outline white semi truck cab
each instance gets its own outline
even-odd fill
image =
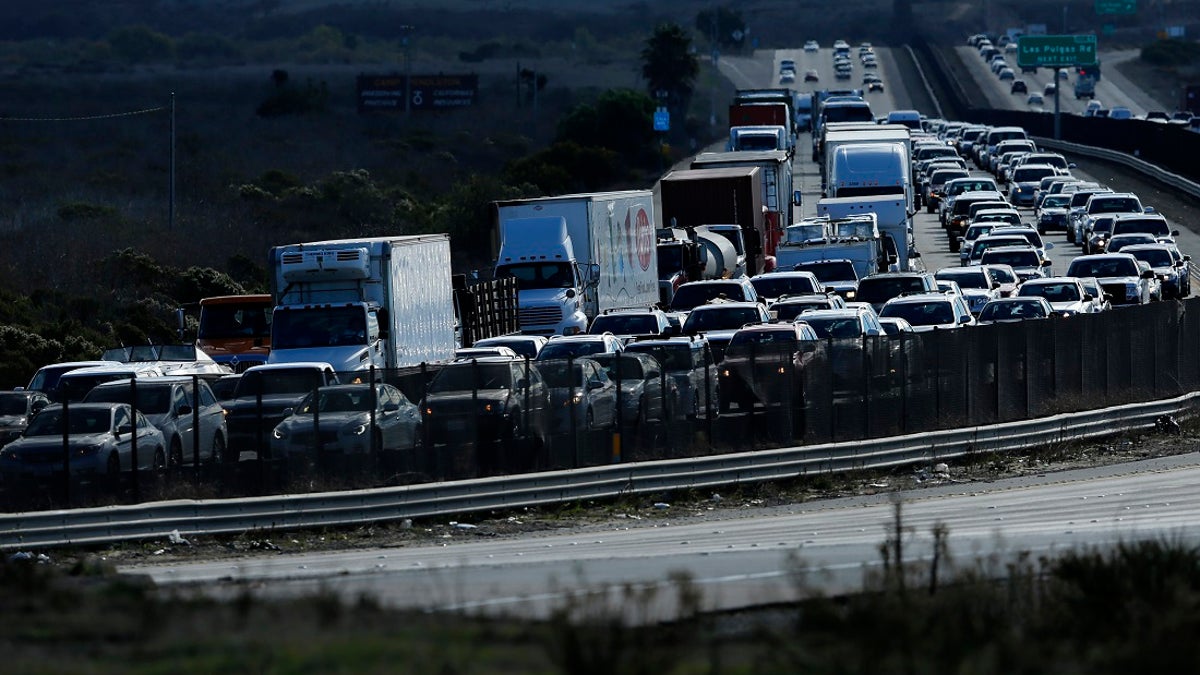
[[[518,280],[521,325],[524,332],[547,335],[568,335],[586,333],[589,321],[585,306],[590,301],[589,292],[594,290],[598,280],[598,264],[580,264],[576,257],[565,219],[560,217],[514,219],[503,224],[503,240],[495,271],[496,278],[513,277]]]

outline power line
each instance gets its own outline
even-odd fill
[[[160,107],[101,115],[66,117],[40,118],[32,117],[0,117],[0,122],[66,122],[96,120],[109,119],[134,116],[164,111],[171,109],[165,105]]]

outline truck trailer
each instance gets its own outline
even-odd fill
[[[791,159],[786,152],[773,151],[769,152],[706,152],[694,157],[690,169],[703,169],[745,166],[758,166],[761,170],[766,237],[763,242],[764,254],[773,257],[784,228],[795,220],[795,215],[802,202],[800,191],[796,190]]]
[[[451,359],[457,344],[449,240],[447,234],[433,234],[324,241],[278,246],[269,251],[275,304],[272,320],[271,347],[268,363],[329,362],[337,372],[399,367]]]
[[[516,277],[519,285],[519,314],[522,333],[545,335],[568,335],[586,333],[591,320],[604,311],[623,308],[647,308],[659,301],[653,192],[649,189],[577,194],[495,202],[495,223],[499,238],[495,277]]]
[[[723,168],[673,170],[660,180],[659,189],[663,227],[676,228],[697,228],[702,226],[735,224],[740,225],[746,259],[746,273],[751,276],[774,268],[774,259],[766,254],[765,245],[768,240],[764,210],[762,180],[762,169],[757,166],[735,166]],[[727,268],[726,273],[732,275],[735,270]]]

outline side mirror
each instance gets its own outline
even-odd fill
[[[1045,242],[1043,247],[1047,250],[1051,250],[1054,249],[1055,245],[1053,243],[1049,242]]]
[[[118,437],[124,434],[132,433],[132,427],[130,423],[126,423],[118,426],[118,427],[115,433]]]
[[[1180,236],[1180,231],[1178,230],[1172,230],[1171,233],[1172,237],[1176,237]]]
[[[1140,273],[1140,278],[1145,279],[1155,279],[1155,273],[1151,270],[1145,270]]]
[[[657,370],[648,370],[646,373],[646,379],[656,379],[661,377],[662,373]]]
[[[1095,298],[1089,293],[1085,293],[1082,297],[1083,302],[1091,301]]]
[[[35,415],[41,412],[48,404],[46,401],[39,400],[34,402],[31,407],[31,413]],[[1189,259],[1189,257],[1185,256],[1185,260]]]
[[[383,412],[397,412],[400,407],[398,403],[388,401],[382,408]]]
[[[520,390],[528,387],[528,382],[527,378],[522,378],[517,379],[516,385],[516,389]]]
[[[283,409],[282,414],[283,417],[291,417],[294,413],[294,408],[290,407],[286,407],[288,408]]]
[[[910,259],[915,258],[920,258],[922,254],[918,251],[913,250],[909,252],[909,257]]]
[[[1047,260],[1042,260],[1040,264],[1041,267],[1047,267],[1051,266],[1052,262],[1053,261]]]
[[[1156,209],[1155,208],[1150,206],[1147,206],[1143,208],[1143,213],[1150,214],[1156,213]]]
[[[801,191],[798,190],[793,192],[792,202],[794,206],[801,206],[803,201],[802,195]]]
[[[177,411],[177,415],[181,416],[185,416],[193,414],[193,407],[187,404],[182,404]]]
[[[967,315],[966,315],[959,317],[958,323],[962,324],[966,324],[970,322],[971,321],[971,317]]]
[[[1070,162],[1068,164],[1068,169],[1073,169],[1077,168],[1077,167],[1076,163]]]
[[[590,391],[599,389],[603,387],[603,383],[601,381],[593,379],[588,381],[586,385],[586,389]]]

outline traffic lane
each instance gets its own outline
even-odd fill
[[[864,99],[870,103],[874,116],[881,116],[896,108],[896,94],[903,90],[903,81],[890,73],[889,65],[895,57],[891,48],[874,48],[879,66],[873,69],[864,68],[858,54],[858,46],[851,47],[851,60],[852,68],[850,80],[838,80],[833,65],[833,49],[823,48],[816,52],[806,52],[802,49],[776,50],[774,64],[777,79],[779,63],[784,59],[792,59],[797,65],[797,81],[791,87],[799,91],[817,91],[825,89],[863,89],[863,75],[869,72],[879,75],[884,84],[884,92],[864,92]],[[816,70],[820,79],[816,82],[804,82],[805,73],[809,70]]]
[[[1011,81],[1001,81],[973,47],[959,46],[956,51],[992,106],[997,109],[1020,110],[1038,110],[1026,104],[1027,94],[1011,94]],[[1150,98],[1128,80],[1120,76],[1108,77],[1102,74],[1101,80],[1096,84],[1095,97],[1106,108],[1121,106],[1128,107],[1135,116],[1145,115],[1146,109],[1144,102]],[[1087,99],[1077,100],[1074,96],[1074,83],[1077,76],[1074,69],[1065,69],[1068,73],[1068,79],[1060,79],[1060,111],[1068,113],[1081,114],[1088,103]],[[1054,81],[1054,69],[1039,68],[1037,73],[1021,73],[1019,67],[1014,67],[1016,78],[1024,80],[1030,93],[1044,93],[1045,86]],[[1044,105],[1040,108],[1045,112],[1054,112],[1053,95],[1045,95]],[[1122,89],[1121,84],[1134,91],[1128,93]]]
[[[1176,241],[1182,253],[1194,256],[1200,251],[1200,235],[1186,227],[1187,217],[1198,210],[1194,205],[1189,207],[1181,199],[1160,188],[1155,190],[1146,182],[1133,180],[1131,176],[1114,170],[1108,165],[1096,162],[1088,162],[1078,165],[1073,174],[1081,179],[1098,182],[1118,191],[1135,192],[1146,206],[1154,206],[1166,216],[1172,228],[1180,231]],[[926,268],[933,272],[946,266],[960,266],[959,253],[949,252],[949,237],[935,214],[926,214],[923,208],[914,218],[914,234]],[[1046,251],[1054,274],[1064,274],[1074,258],[1082,254],[1081,246],[1067,242],[1065,232],[1054,229],[1043,236],[1044,241],[1054,246]],[[1034,209],[1020,207],[1022,222],[1036,226]],[[972,176],[992,177],[988,172],[973,170]],[[1154,202],[1157,196],[1165,200],[1161,208]],[[1174,208],[1188,209],[1183,213],[1174,212]],[[1076,162],[1076,158],[1068,157],[1069,161]]]

